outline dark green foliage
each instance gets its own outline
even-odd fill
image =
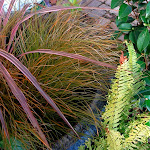
[[[147,28],[145,28],[139,35],[137,42],[137,46],[140,52],[141,52],[148,46],[150,37],[149,32]]]
[[[120,6],[119,13],[119,17],[120,19],[126,17],[132,12],[132,8],[128,5],[127,4],[123,4]]]
[[[140,66],[142,71],[144,72],[146,84],[145,90],[140,91],[140,92],[137,94],[141,96],[140,101],[140,108],[146,107],[149,110],[150,105],[148,99],[147,101],[144,99],[150,95],[150,81],[149,77],[150,77],[149,73],[150,67],[150,35],[149,31],[150,25],[150,2],[149,2],[146,0],[135,0],[123,1],[118,1],[112,0],[111,3],[112,8],[114,8],[118,6],[120,7],[119,11],[118,16],[116,19],[116,24],[119,29],[119,31],[121,31],[120,35],[124,34],[124,39],[132,42],[136,51],[137,55],[139,58],[137,62]]]
[[[120,0],[116,1],[117,0],[112,0],[111,3],[111,8],[114,8],[118,6],[120,7],[117,19],[116,20],[116,24],[119,29],[124,36],[124,39],[129,40],[133,42],[137,53],[141,55],[144,59],[145,67],[146,68],[143,68],[148,70],[149,64],[150,40],[149,30],[150,24],[150,2],[148,2],[145,0],[133,0],[125,1]],[[144,57],[143,55],[144,52]]]
[[[122,4],[124,0],[112,0],[111,5],[111,7],[112,9],[116,7],[121,5]]]

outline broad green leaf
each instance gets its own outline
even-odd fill
[[[116,21],[116,23],[117,27],[123,23],[130,23],[134,21],[134,20],[136,20],[131,17],[125,16],[127,17],[122,18],[118,18],[117,16]]]
[[[111,8],[113,9],[118,6],[120,6],[123,2],[125,0],[112,0],[111,3]]]
[[[150,128],[150,119],[145,125],[149,126]]]
[[[116,23],[117,27],[123,23],[126,23],[128,19],[128,16],[123,18],[118,19],[118,16],[116,19]]]
[[[135,44],[136,43],[135,34],[134,36],[134,31],[131,31],[129,34],[129,40],[133,43]]]
[[[122,23],[118,28],[124,32],[125,31],[126,32],[127,31],[131,31],[132,27],[133,26],[129,23]]]
[[[124,40],[128,40],[129,38],[129,34],[125,34],[124,36]]]
[[[123,4],[120,6],[119,13],[119,18],[123,18],[127,16],[132,12],[132,8],[128,5],[127,4]]]
[[[145,29],[139,34],[137,42],[137,46],[139,51],[142,52],[148,45],[150,41],[150,37],[148,29],[147,28]]]
[[[140,16],[145,16],[146,14],[146,10],[145,9],[143,10],[144,9],[140,10]]]
[[[144,95],[144,97],[146,100],[150,100],[150,95]]]
[[[150,99],[149,98],[145,98],[148,100],[145,101],[146,105],[146,107],[150,112]],[[148,97],[150,97],[149,95]]]
[[[150,54],[150,42],[146,49],[145,54],[148,55]]]
[[[149,25],[150,27],[150,18],[147,18],[147,22]]]
[[[148,23],[146,17],[144,16],[139,17],[141,18],[142,22],[147,24]]]
[[[146,10],[141,10],[140,13],[140,20],[141,18],[142,22],[147,23],[147,20],[145,14],[146,16]]]
[[[139,34],[146,28],[144,27],[134,27],[134,30],[130,32],[129,37],[129,38],[132,42],[133,43],[137,45],[137,41]]]
[[[150,15],[150,2],[149,2],[146,7],[146,17],[147,19]]]
[[[134,21],[135,19],[131,17],[128,17],[127,22],[128,23],[130,23]]]

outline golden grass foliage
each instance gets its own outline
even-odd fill
[[[89,23],[89,18],[80,12],[61,11],[63,12],[56,12],[43,15],[37,15],[28,20],[19,27],[14,41],[12,47],[13,55],[19,58],[21,62],[25,65],[36,78],[45,92],[47,92],[53,99],[63,113],[72,124],[76,124],[77,121],[85,117],[89,117],[86,111],[86,103],[90,103],[94,97],[97,89],[101,90],[102,93],[106,93],[109,87],[109,78],[114,74],[114,70],[109,69],[105,67],[101,67],[88,63],[60,56],[44,54],[33,54],[25,55],[21,58],[18,57],[22,53],[42,48],[78,54],[97,60],[112,64],[116,64],[118,59],[118,51],[113,49],[117,46],[117,41],[110,40],[111,34],[108,30],[107,27],[98,25],[92,20],[92,23]],[[45,131],[49,143],[54,141],[58,138],[61,137],[63,132],[67,132],[68,128],[58,116],[55,111],[51,108],[26,77],[23,76],[18,69],[14,68],[14,66],[7,61],[3,63],[8,70],[20,89],[21,89],[26,97],[28,102],[35,117],[37,118],[41,128]],[[1,93],[0,101],[1,105],[5,108],[6,112],[4,112],[9,132],[23,143],[28,149],[28,145],[30,145],[32,150],[42,146],[41,145],[38,139],[39,139],[35,131],[31,126],[20,104],[15,99],[1,74],[0,75],[0,89]],[[9,31],[14,21],[13,18],[9,20],[8,26],[3,29],[3,35],[9,36]],[[2,48],[5,47],[2,39]],[[19,17],[16,13],[15,19]]]

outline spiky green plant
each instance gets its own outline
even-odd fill
[[[142,79],[142,72],[140,71],[140,67],[137,63],[137,57],[132,43],[128,43],[126,42],[128,48],[129,54],[129,60],[125,59],[123,63],[119,66],[118,67],[115,75],[115,79],[113,79],[111,88],[108,95],[108,103],[105,108],[105,112],[103,113],[102,117],[104,120],[104,127],[106,139],[102,136],[99,141],[101,141],[105,140],[105,144],[101,144],[100,142],[96,142],[95,146],[90,144],[90,142],[86,142],[86,146],[82,146],[81,145],[80,150],[86,149],[86,147],[90,147],[94,149],[95,150],[101,150],[105,147],[110,150],[120,150],[139,149],[143,149],[148,150],[150,147],[148,143],[148,139],[150,136],[150,127],[144,124],[149,121],[149,119],[150,115],[145,113],[132,117],[130,121],[129,112],[129,111],[132,107],[136,107],[138,103],[138,99],[137,101],[132,101],[132,97],[144,88],[145,84]],[[134,117],[137,117],[136,120]]]

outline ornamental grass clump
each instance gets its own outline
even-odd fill
[[[80,137],[78,135],[71,125],[75,121],[86,116],[85,105],[84,100],[91,102],[91,100],[88,94],[92,95],[89,89],[94,89],[93,91],[98,88],[106,92],[109,85],[108,79],[116,68],[115,61],[117,58],[117,53],[112,51],[111,47],[115,45],[114,41],[109,40],[108,32],[104,30],[104,27],[99,27],[95,25],[92,27],[81,19],[79,12],[69,13],[69,11],[63,12],[56,12],[49,14],[49,12],[72,8],[59,7],[45,8],[38,11],[34,11],[27,14],[25,13],[30,4],[27,4],[19,11],[10,12],[16,0],[11,0],[11,2],[7,12],[4,12],[3,7],[2,8],[4,0],[0,1],[0,46],[0,92],[1,90],[0,101],[1,106],[0,113],[0,118],[2,125],[1,135],[3,140],[1,148],[10,149],[18,145],[27,149],[37,149],[45,146],[50,149],[50,141],[55,140],[55,137],[59,137],[59,130],[63,130],[68,131],[66,124],[70,127],[77,137]],[[81,96],[84,90],[86,97]],[[61,122],[61,117],[65,123]],[[69,123],[68,118],[71,118]]]
[[[29,69],[32,73],[40,82],[42,87],[53,99],[61,108],[69,118],[69,115],[74,116],[78,116],[79,119],[85,117],[86,113],[82,112],[82,115],[80,110],[85,110],[85,101],[89,103],[93,100],[95,95],[95,92],[98,88],[102,92],[106,92],[109,86],[108,79],[113,73],[112,70],[101,67],[84,62],[60,56],[35,53],[37,54],[24,55],[21,60],[26,63]],[[41,18],[37,20],[36,17],[29,20],[29,22],[23,25],[23,30],[20,31],[20,37],[19,41],[17,45],[22,51],[28,53],[28,50],[34,50],[40,48],[35,52],[51,52],[46,49],[54,49],[53,53],[60,52],[66,52],[74,54],[81,54],[90,58],[106,61],[110,61],[114,64],[118,52],[114,52],[114,56],[111,56],[112,60],[111,61],[109,56],[113,53],[109,46],[115,42],[109,40],[110,35],[103,29],[107,27],[100,28],[96,25],[92,28],[87,22],[83,22],[83,16],[78,13],[73,14],[67,11],[63,12],[49,14],[45,19]],[[53,112],[48,112],[49,116],[55,116],[55,122],[56,120],[56,114]],[[39,97],[38,92],[37,94],[31,86],[31,92],[33,89],[34,96]],[[102,40],[103,36],[107,37],[106,40]],[[66,108],[61,104],[65,102]],[[70,112],[66,107],[72,108]],[[40,97],[40,99],[43,104],[43,100]],[[30,60],[25,62],[25,59]],[[28,35],[28,38],[25,37]],[[60,53],[63,55],[64,53]],[[75,121],[76,119],[71,121]],[[62,129],[62,125],[60,130]]]

